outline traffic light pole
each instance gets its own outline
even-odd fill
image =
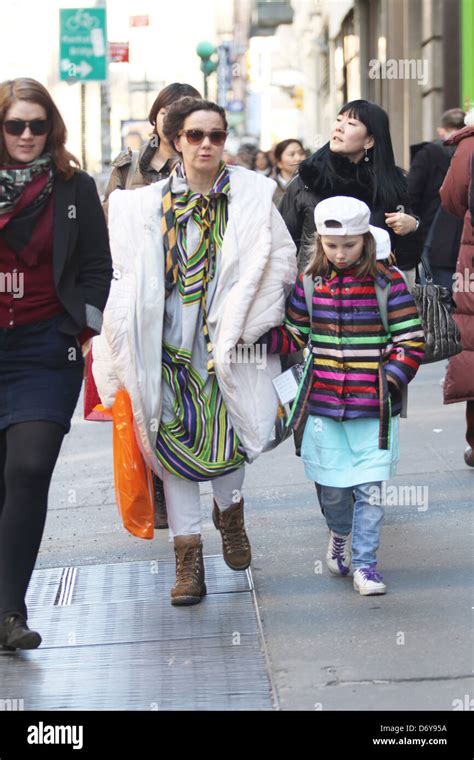
[[[80,83],[80,108],[81,130],[81,166],[84,171],[87,171],[87,156],[86,141],[87,137],[86,122],[86,83]]]
[[[208,100],[208,76],[216,70],[218,66],[218,62],[212,60],[212,57],[217,51],[216,47],[211,43],[203,41],[198,44],[195,51],[201,60],[201,65],[200,67],[204,77],[204,99]]]

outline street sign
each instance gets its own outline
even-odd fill
[[[219,58],[217,73],[218,86],[217,87],[217,101],[220,106],[225,107],[228,99],[228,93],[232,86],[232,67],[231,52],[232,42],[228,41],[220,44],[218,48]]]
[[[129,42],[122,43],[118,42],[109,42],[109,59],[111,63],[120,63],[129,62]]]
[[[105,8],[80,8],[78,9],[60,9],[60,80],[71,82],[103,81],[107,80],[107,59],[106,12]]]

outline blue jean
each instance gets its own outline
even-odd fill
[[[366,567],[376,562],[376,554],[379,546],[382,521],[384,516],[384,509],[381,504],[382,482],[372,482],[345,488],[339,488],[327,486],[319,486],[318,493],[322,508],[329,528],[338,535],[347,536],[352,531],[352,568]]]

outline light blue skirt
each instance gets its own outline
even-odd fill
[[[342,488],[367,483],[387,480],[394,476],[399,458],[399,433],[398,416],[391,418],[390,435],[390,448],[386,450],[378,449],[379,420],[375,418],[354,419],[340,422],[324,417],[309,416],[304,432],[301,455],[305,468],[306,478],[322,485]]]

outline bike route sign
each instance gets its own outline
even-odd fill
[[[103,81],[107,80],[107,47],[106,24],[106,8],[89,8],[71,9],[60,9],[60,80],[70,82]]]

